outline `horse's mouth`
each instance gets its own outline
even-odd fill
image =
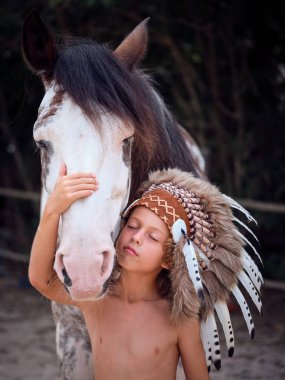
[[[62,270],[62,274],[64,279],[64,284],[63,282],[64,288],[70,297],[72,297],[70,290],[70,288],[72,285],[72,281],[69,276],[65,268],[65,266]],[[111,275],[104,283],[102,289],[99,294],[95,297],[94,296],[94,300],[98,300],[104,297],[108,291],[110,283],[111,277]]]

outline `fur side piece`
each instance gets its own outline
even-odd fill
[[[217,261],[222,263],[225,267],[229,268],[232,272],[236,273],[242,270],[242,265],[241,261],[239,257],[233,254],[229,254],[229,251],[222,246],[220,246],[211,252],[215,260],[212,262]]]
[[[171,319],[175,324],[179,324],[184,321],[190,318],[199,318],[200,302],[194,288],[193,284],[190,280],[182,250],[185,243],[185,239],[181,239],[175,246],[173,253],[173,265],[170,271],[170,276],[172,284],[173,297],[171,315]]]
[[[229,291],[228,289],[224,287],[223,283],[221,283],[217,277],[215,272],[210,269],[206,271],[201,273],[202,281],[204,286],[207,290],[209,294],[211,301],[211,305],[210,310],[214,309],[214,304],[220,300],[227,300],[229,295]],[[204,317],[204,315],[201,316]]]
[[[231,270],[221,263],[220,264],[217,260],[213,260],[209,269],[209,271],[210,271],[214,272],[216,276],[219,281],[226,289],[230,290],[237,282],[237,280],[236,273],[231,271]]]

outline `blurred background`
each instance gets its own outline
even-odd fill
[[[284,1],[276,0],[270,2],[251,0],[178,0],[174,1],[96,0],[77,1],[73,0],[48,0],[44,1],[28,0],[2,0],[0,6],[0,74],[0,273],[0,286],[4,279],[14,281],[19,288],[29,288],[27,277],[27,266],[31,244],[39,219],[40,167],[39,155],[32,140],[32,128],[37,116],[37,110],[43,95],[43,87],[39,79],[29,72],[22,59],[20,47],[20,33],[24,17],[32,8],[37,8],[48,25],[58,35],[74,35],[91,38],[115,48],[125,36],[144,18],[150,16],[148,53],[141,65],[152,76],[156,87],[178,120],[199,143],[207,164],[207,174],[211,182],[219,186],[221,190],[238,200],[254,215],[260,225],[254,230],[260,241],[260,252],[264,260],[263,274],[266,279],[273,280],[278,288],[284,287],[285,275],[284,225],[285,215],[285,150],[285,22]]]
[[[0,240],[0,258],[9,259],[7,251],[28,255],[38,220],[40,181],[40,162],[32,138],[32,129],[43,93],[41,81],[28,71],[22,59],[20,47],[20,32],[24,16],[30,9],[38,8],[43,18],[56,34],[65,35],[69,34],[90,37],[100,42],[108,42],[114,49],[126,34],[144,18],[150,15],[149,34],[149,50],[141,66],[155,79],[155,85],[181,124],[194,136],[201,148],[207,163],[207,173],[211,181],[216,184],[226,193],[238,199],[242,199],[259,223],[259,227],[256,231],[261,244],[265,277],[280,280],[285,279],[284,229],[285,209],[284,153],[285,139],[285,22],[282,1],[272,1],[269,7],[267,2],[249,1],[200,0],[196,1],[142,1],[91,0],[81,1],[55,0],[43,1],[1,1],[0,10],[1,42],[0,123],[1,140],[0,153]],[[16,263],[10,262],[11,268]]]

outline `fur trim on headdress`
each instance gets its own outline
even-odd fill
[[[198,318],[200,311],[200,301],[193,285],[190,278],[182,251],[185,243],[185,239],[181,239],[178,243],[174,245],[174,248],[172,254],[172,265],[170,271],[170,277],[172,286],[171,315],[171,320],[176,324],[180,324],[185,320],[191,318]]]
[[[229,356],[233,356],[234,348],[234,336],[226,301],[232,293],[240,306],[252,339],[254,335],[254,326],[248,306],[238,286],[240,282],[251,297],[257,308],[261,313],[260,289],[262,277],[255,263],[243,247],[248,243],[260,260],[260,257],[253,246],[239,231],[234,222],[236,222],[251,232],[248,227],[241,222],[232,214],[231,207],[235,208],[244,213],[249,221],[253,220],[249,213],[233,200],[220,192],[217,188],[206,181],[196,178],[191,174],[175,169],[169,169],[151,173],[148,180],[141,185],[139,191],[140,200],[136,201],[125,211],[125,216],[134,207],[142,204],[148,207],[163,219],[163,210],[157,211],[155,207],[143,202],[149,200],[152,193],[159,197],[159,208],[163,201],[161,190],[171,193],[175,199],[174,207],[178,200],[186,212],[177,220],[177,214],[173,221],[166,223],[173,233],[173,264],[170,271],[170,276],[172,284],[172,298],[171,319],[176,323],[180,323],[186,318],[193,317],[201,319],[202,338],[207,360],[208,368],[213,362],[216,368],[220,368],[220,347],[217,328],[214,316],[216,312],[224,331]],[[168,216],[168,205],[172,202],[167,200],[166,215]],[[183,228],[175,224],[185,223]]]

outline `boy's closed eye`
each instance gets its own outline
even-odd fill
[[[154,241],[158,242],[159,240],[157,237],[150,234],[149,237]]]
[[[127,224],[127,227],[131,229],[137,229],[140,227],[136,224],[134,223],[131,223]],[[156,242],[160,241],[158,240],[160,239],[156,236],[152,234],[150,234],[148,235],[150,239]]]
[[[131,224],[127,224],[127,227],[132,229],[136,229],[139,227],[137,225]]]

